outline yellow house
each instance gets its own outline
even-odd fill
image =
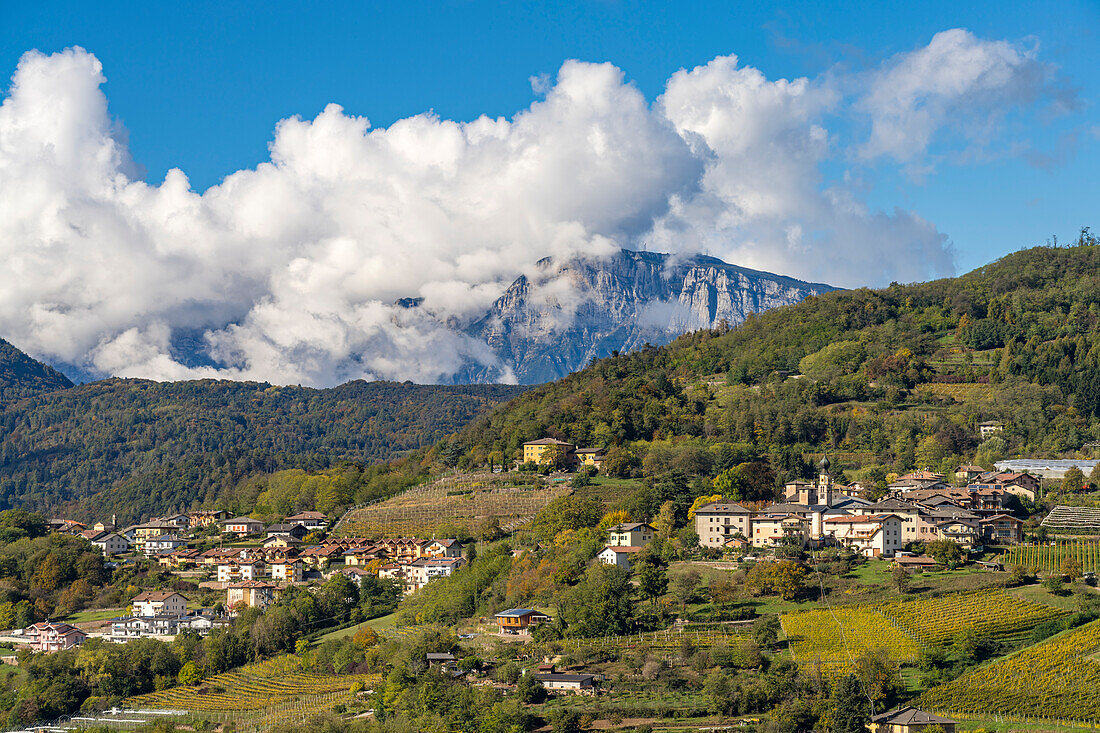
[[[558,447],[563,451],[568,461],[573,461],[576,448],[574,444],[552,438],[545,438],[523,443],[523,463],[531,463],[540,464],[549,463],[549,457],[546,453],[553,447]]]
[[[601,450],[592,448],[579,448],[575,450],[576,462],[581,466],[591,466],[597,469],[601,469],[605,456]]]

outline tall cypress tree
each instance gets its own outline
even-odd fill
[[[837,733],[865,733],[867,725],[870,721],[869,706],[868,701],[861,688],[859,681],[855,675],[850,674],[840,680],[832,696],[832,715],[833,721],[832,732]]]

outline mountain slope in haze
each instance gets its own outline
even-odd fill
[[[861,455],[862,465],[904,471],[919,467],[941,468],[977,451],[986,458],[1026,455],[1049,456],[1080,451],[1084,442],[1100,440],[1100,245],[1086,229],[1076,247],[1024,249],[960,277],[918,284],[833,292],[750,317],[736,329],[703,329],[663,346],[600,361],[557,382],[539,386],[476,420],[455,438],[471,466],[486,456],[513,457],[523,441],[548,435],[584,445],[608,448],[621,471],[647,473],[669,465],[654,459],[644,468],[654,442],[671,438],[737,446],[741,454],[766,459],[778,473],[796,468],[801,455],[831,444],[836,450]],[[981,442],[977,423],[995,419],[1006,426],[991,446]],[[691,473],[713,459],[698,454],[682,467]]]
[[[21,398],[72,387],[73,383],[56,369],[35,360],[5,340],[0,339],[0,403]]]
[[[391,458],[402,452],[430,445],[492,406],[523,391],[521,387],[498,385],[438,386],[356,381],[330,389],[272,386],[268,384],[209,380],[167,383],[122,379],[110,379],[24,399],[0,408],[0,509],[14,507],[49,511],[63,508],[78,516],[117,512],[125,521],[206,500],[209,494],[251,473],[289,467],[319,469],[347,460],[362,463]],[[106,493],[114,486],[126,489],[112,500]]]
[[[687,332],[713,327],[723,322],[734,326],[751,314],[801,301],[809,296],[832,291],[833,287],[731,265],[716,258],[699,255],[677,257],[666,254],[622,250],[608,258],[575,258],[558,264],[549,259],[540,260],[538,275],[518,278],[483,317],[467,329],[468,334],[488,343],[523,384],[535,384],[559,379],[597,359],[640,348],[645,344],[662,345]],[[475,368],[456,381],[485,381],[496,376]]]

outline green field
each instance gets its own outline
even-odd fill
[[[394,628],[396,619],[396,614],[392,613],[387,615],[372,619],[354,626],[329,632],[321,636],[316,639],[320,642],[335,638],[345,638],[353,635],[360,629],[366,627],[372,628],[381,633]]]
[[[64,620],[68,623],[75,624],[108,620],[118,617],[125,616],[127,612],[127,608],[115,608],[111,609],[91,609],[78,612],[71,615]]]

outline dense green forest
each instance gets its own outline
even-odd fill
[[[324,469],[346,462],[365,464],[431,445],[489,407],[518,394],[524,388],[501,385],[441,386],[355,381],[330,390],[213,380],[167,383],[125,379],[110,379],[13,401],[0,407],[0,506],[68,512],[79,518],[117,512],[122,520],[136,519],[153,512],[211,502],[222,490],[251,475],[285,468]]]
[[[47,365],[33,359],[5,340],[0,339],[0,405],[22,398],[66,388],[73,386],[71,381],[58,371]]]
[[[828,447],[846,457],[848,468],[884,471],[924,467],[939,468],[975,455],[986,463],[1014,454],[1045,455],[1071,454],[1100,437],[1100,249],[1096,238],[1085,229],[1075,247],[1038,247],[1017,252],[961,277],[917,284],[833,292],[751,317],[739,327],[697,331],[666,346],[605,359],[560,381],[538,387],[476,420],[454,439],[466,464],[513,458],[524,441],[547,435],[609,450],[609,471],[624,475],[657,474],[678,460],[689,473],[714,473],[714,460],[676,447],[724,445],[745,459],[767,459],[779,477],[808,471],[801,455]],[[982,444],[976,425],[985,419],[1003,422],[1005,431]]]

